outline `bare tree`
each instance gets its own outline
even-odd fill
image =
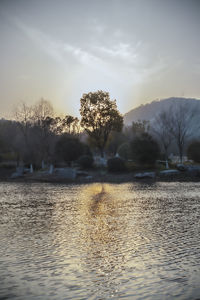
[[[152,125],[151,129],[153,132],[157,137],[160,144],[163,149],[166,161],[168,160],[168,157],[169,153],[168,153],[173,137],[171,127],[171,116],[169,111],[163,110],[157,115]]]
[[[48,160],[50,154],[50,150],[52,134],[50,127],[53,123],[49,121],[53,117],[54,113],[53,108],[50,102],[46,100],[42,99],[34,105],[29,105],[23,102],[20,103],[15,109],[15,118],[20,129],[23,135],[26,148],[23,152],[26,152],[26,155],[22,155],[28,157],[28,160]]]
[[[34,123],[38,125],[42,125],[40,124],[48,117],[54,117],[54,111],[53,107],[49,101],[42,98],[37,102],[36,103],[33,107],[33,113]]]
[[[25,140],[25,141],[27,148],[29,144],[28,140],[29,130],[30,128],[33,124],[33,119],[34,119],[33,115],[34,115],[32,106],[28,106],[25,102],[21,102],[15,107],[14,112],[14,116],[23,135]]]
[[[195,118],[197,115],[198,111],[195,106],[191,108],[188,104],[184,103],[180,103],[182,104],[177,104],[170,107],[170,109],[168,113],[169,114],[170,122],[171,132],[174,138],[178,148],[180,160],[181,164],[183,161],[183,156],[185,144],[188,138],[190,138],[197,129],[199,129],[198,124],[198,122],[195,122]]]

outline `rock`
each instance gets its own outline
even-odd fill
[[[17,167],[16,170],[16,172],[12,173],[11,178],[12,179],[23,177],[24,172],[24,168],[22,167]]]
[[[85,176],[85,177],[89,176],[89,173],[84,171],[77,171],[77,176]]]
[[[188,168],[186,168],[188,167],[183,164],[178,164],[177,165],[176,164],[177,170],[182,171],[187,171]]]
[[[90,174],[89,176],[85,177],[85,179],[90,180],[93,178]]]
[[[72,168],[68,167],[69,168],[57,168],[55,169],[55,173],[56,175],[65,179],[69,179],[74,180],[76,177],[76,170]]]
[[[193,176],[200,177],[200,166],[190,165],[187,167],[187,173],[191,176]]]
[[[138,179],[149,178],[155,178],[155,172],[146,172],[142,173],[138,173],[133,176]]]
[[[171,175],[180,174],[180,171],[172,169],[170,170],[166,170],[160,171],[160,175]]]
[[[105,158],[103,158],[99,156],[95,156],[94,158],[94,162],[96,166],[106,166],[107,164],[107,159]]]

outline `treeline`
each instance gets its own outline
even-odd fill
[[[144,121],[133,122],[131,126],[123,126],[123,118],[117,109],[116,101],[111,101],[108,93],[101,91],[85,94],[81,97],[80,120],[70,115],[64,116],[56,116],[54,109],[49,101],[42,99],[33,105],[22,103],[16,108],[13,120],[6,120],[2,119],[0,122],[0,160],[3,162],[15,161],[18,165],[21,163],[28,165],[33,164],[35,168],[41,168],[42,165],[57,164],[61,164],[65,163],[71,165],[72,162],[77,161],[84,167],[91,167],[93,162],[93,154],[110,157],[119,156],[114,162],[110,161],[111,171],[118,164],[118,169],[123,169],[123,164],[120,160],[120,158],[124,161],[132,160],[141,165],[149,164],[153,165],[156,160],[169,160],[169,154],[173,151],[174,155],[178,153],[181,163],[186,152],[189,158],[200,163],[200,143],[198,139],[194,139],[199,129],[198,118],[200,113],[196,110],[192,110],[186,105],[174,105],[158,114],[158,116],[155,111],[155,118],[152,122]]]

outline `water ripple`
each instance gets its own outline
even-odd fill
[[[199,183],[188,183],[122,184],[118,185],[112,184],[64,185],[42,184],[37,183],[29,184],[20,184],[0,183],[0,299],[101,299],[198,299],[200,292],[200,243],[199,239],[200,221],[200,210]]]

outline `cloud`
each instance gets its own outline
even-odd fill
[[[15,23],[20,30],[39,48],[52,59],[64,67],[68,68],[68,62],[71,62],[71,57],[81,66],[95,70],[111,78],[117,82],[125,83],[126,85],[140,82],[149,76],[166,68],[166,64],[164,60],[156,57],[153,59],[148,59],[145,55],[145,45],[141,40],[136,42],[134,45],[130,42],[113,41],[112,46],[111,47],[93,44],[88,43],[87,48],[79,47],[54,38],[38,29],[28,26],[17,19],[15,19]],[[95,25],[95,31],[100,26],[96,20],[92,20]]]
[[[82,42],[77,41],[76,45],[56,38],[36,28],[31,27],[17,20],[16,25],[23,33],[38,49],[44,53],[57,64],[59,69],[61,66],[64,71],[62,76],[65,77],[68,83],[68,89],[67,93],[74,99],[78,99],[80,94],[87,90],[104,89],[110,91],[114,97],[122,98],[127,94],[130,89],[134,89],[137,93],[137,87],[143,83],[148,82],[152,78],[166,71],[168,68],[166,60],[156,54],[152,55],[147,55],[149,49],[142,40],[134,41],[130,38],[129,42],[126,35],[126,42],[122,41],[123,39],[117,38],[112,35],[110,39],[107,38],[107,42],[99,44],[97,40],[86,40],[85,47]],[[65,85],[63,82],[63,90]]]
[[[75,47],[74,45],[58,40],[43,32],[42,31],[35,28],[30,27],[18,20],[15,20],[15,23],[17,26],[26,36],[30,40],[39,48],[51,58],[60,63],[66,63],[67,58],[66,55],[71,55],[81,64],[86,65],[92,67],[94,67],[94,65],[101,65],[102,62],[100,58],[99,58],[93,54],[85,50],[84,50],[80,47]]]
[[[136,61],[137,57],[138,56],[136,52],[134,52],[132,48],[131,49],[130,44],[120,43],[116,45],[115,45],[112,47],[108,48],[104,46],[98,47],[96,47],[96,50],[101,53],[106,55],[112,58],[125,60],[126,62],[127,60],[131,63]]]

